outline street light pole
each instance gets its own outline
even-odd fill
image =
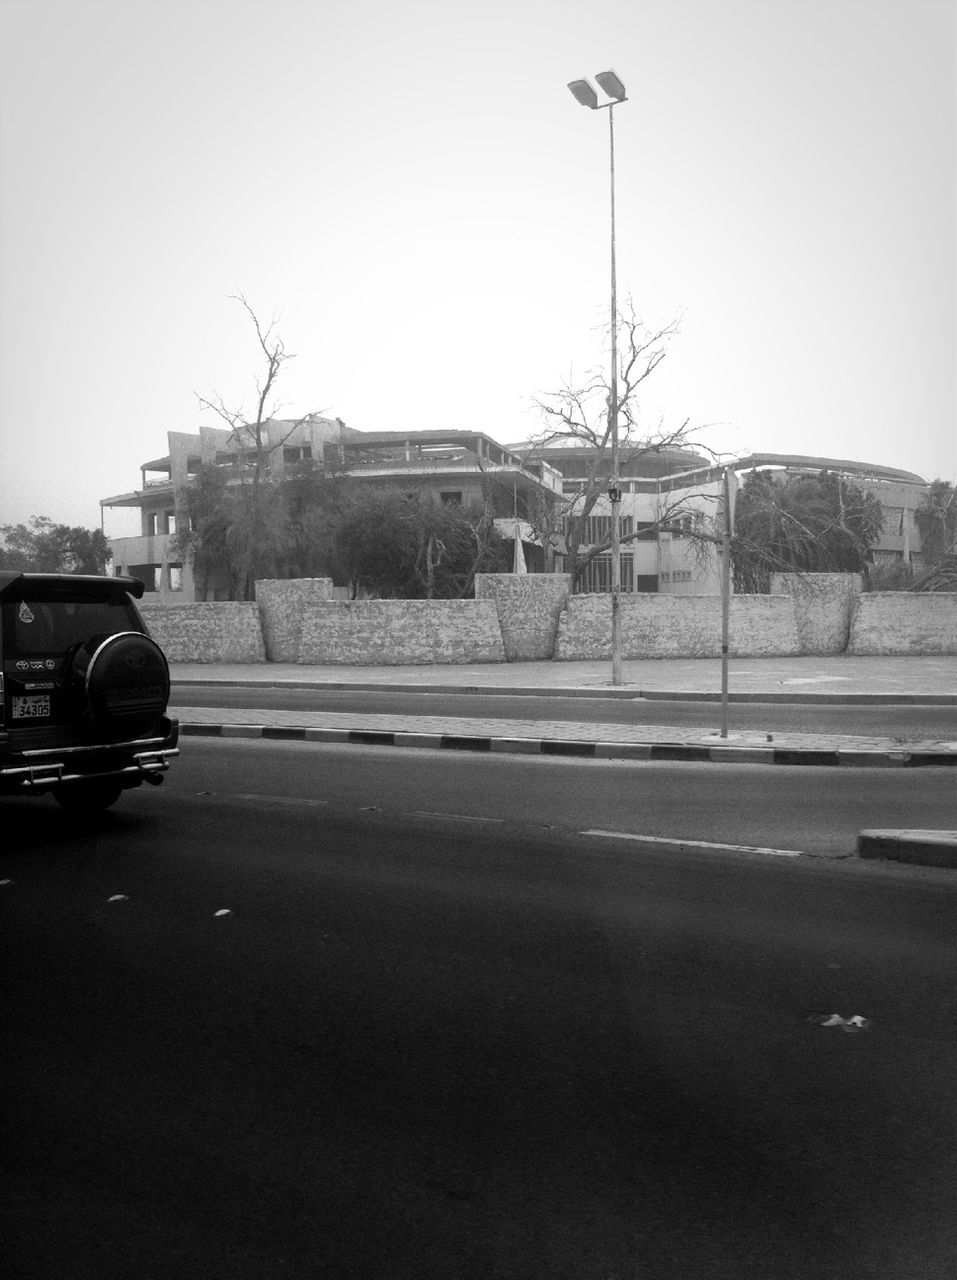
[[[619,469],[618,408],[617,298],[616,263],[614,138],[614,102],[609,109],[610,201],[610,252],[611,274],[610,371],[609,422],[611,445],[611,477],[609,489],[612,520],[611,554],[612,560],[612,618],[611,622],[612,660],[612,685],[619,686],[623,683],[622,668],[621,620],[620,602],[621,588],[620,514],[621,492]]]
[[[609,70],[595,75],[599,85],[610,100],[599,104],[597,94],[588,80],[571,81],[568,87],[578,102],[592,110],[608,108],[609,114],[611,309],[610,322],[610,379],[608,403],[608,426],[611,449],[611,474],[608,491],[611,508],[611,558],[612,562],[611,611],[612,685],[622,685],[621,598],[621,564],[620,531],[621,488],[619,471],[617,310],[614,129],[614,106],[627,100],[625,86],[614,71]]]

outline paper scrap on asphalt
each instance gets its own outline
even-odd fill
[[[829,1015],[815,1015],[807,1020],[824,1027],[837,1027],[846,1032],[854,1033],[866,1030],[871,1026],[868,1019],[860,1015],[853,1015],[846,1019],[839,1014],[833,1013]]]

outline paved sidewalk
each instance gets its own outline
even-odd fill
[[[696,696],[717,700],[721,687],[721,663],[719,658],[654,659],[623,662],[623,686],[612,687],[609,661],[503,663],[374,667],[337,665],[315,666],[264,663],[259,665],[174,663],[171,671],[176,684],[201,683],[254,684],[285,686],[484,691],[513,694],[556,692],[571,695],[665,698]],[[816,657],[731,659],[729,663],[729,698],[735,700],[912,702],[957,703],[957,654],[932,657]]]
[[[725,739],[716,732],[712,707],[707,728],[584,723],[574,720],[572,701],[565,719],[546,722],[512,718],[476,718],[344,712],[225,710],[188,706],[190,683],[297,688],[410,689],[435,693],[439,712],[442,694],[456,691],[603,697],[689,698],[713,701],[720,697],[721,665],[718,659],[625,662],[623,686],[612,687],[610,664],[598,662],[497,664],[414,667],[307,667],[294,664],[247,666],[172,664],[177,706],[184,734],[278,738],[649,760],[680,759],[718,762],[912,767],[957,764],[957,659],[957,655],[931,658],[848,658],[732,659],[729,668],[729,698],[734,701],[946,703],[955,705],[953,740],[906,742],[887,737],[730,731]]]

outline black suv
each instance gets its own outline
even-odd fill
[[[172,757],[177,755],[178,723],[165,715],[170,687],[168,663],[161,649],[150,637],[131,597],[141,598],[144,584],[135,578],[23,573],[1,570],[0,583],[0,795],[52,793],[65,809],[100,810],[112,804],[123,790],[147,782],[159,785]]]

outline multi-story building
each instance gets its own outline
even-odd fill
[[[563,570],[565,547],[560,536],[540,537],[543,515],[559,513],[585,489],[595,459],[594,450],[573,446],[500,445],[485,433],[471,431],[366,432],[346,427],[340,420],[313,416],[298,424],[276,420],[265,425],[268,473],[277,478],[306,460],[365,483],[432,495],[443,502],[464,504],[490,499],[497,527],[506,537],[520,540],[527,572]],[[623,457],[620,468],[622,536],[621,575],[622,591],[709,595],[720,590],[718,560],[710,545],[691,535],[697,525],[714,517],[725,467],[690,449],[671,448]],[[102,509],[137,509],[141,532],[135,537],[110,538],[115,570],[141,578],[149,591],[189,601],[197,597],[189,565],[175,554],[174,535],[186,517],[185,491],[202,466],[222,468],[228,481],[239,482],[252,449],[242,447],[227,428],[203,428],[196,433],[168,432],[169,455],[141,465],[141,488],[101,500]],[[892,468],[837,459],[761,453],[730,462],[740,482],[753,470],[774,470],[789,474],[814,474],[824,469],[840,474],[880,500],[884,510],[884,531],[872,558],[877,566],[900,562],[921,569],[920,538],[913,514],[929,487],[921,476]],[[586,523],[583,551],[606,542],[610,533],[611,507],[604,487]],[[579,590],[608,591],[611,585],[611,555],[606,550],[593,558],[583,572]],[[213,583],[211,598],[225,598],[227,586]]]
[[[814,475],[825,470],[838,474],[874,496],[883,504],[884,530],[872,556],[875,568],[902,562],[919,571],[922,566],[920,537],[914,514],[930,485],[918,474],[878,465],[831,458],[764,453],[750,455],[719,464],[685,449],[641,455],[621,465],[621,535],[626,538],[636,530],[648,530],[622,545],[621,581],[623,591],[648,591],[675,594],[712,594],[720,591],[720,568],[713,545],[691,536],[696,527],[713,525],[726,465],[732,468],[740,486],[751,471],[768,470],[791,475]],[[539,452],[563,474],[563,492],[570,502],[583,488],[595,455],[591,450],[547,448]],[[586,544],[601,545],[610,533],[611,505],[603,490],[590,516]],[[607,550],[593,559],[582,574],[582,590],[610,590],[611,556]]]
[[[339,420],[312,416],[299,423],[275,420],[264,425],[263,454],[269,476],[280,478],[305,461],[365,483],[431,495],[440,501],[464,505],[488,499],[496,526],[507,538],[520,540],[528,572],[545,572],[555,568],[553,550],[535,539],[529,517],[561,500],[561,475],[544,460],[529,462],[480,431],[365,432],[349,428]],[[142,464],[140,488],[100,500],[103,512],[126,508],[138,511],[139,534],[110,538],[114,571],[141,578],[149,592],[186,601],[197,598],[189,563],[177,555],[175,534],[187,517],[186,490],[205,465],[222,469],[228,483],[239,483],[255,458],[256,449],[240,442],[228,428],[203,427],[196,433],[168,432],[168,455]],[[212,581],[209,598],[227,598],[226,583]]]

